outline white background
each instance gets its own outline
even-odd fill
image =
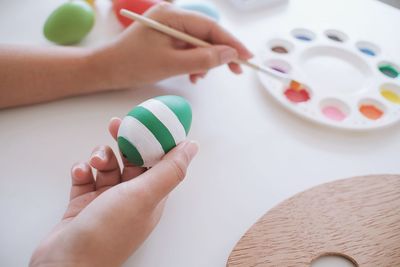
[[[182,76],[162,82],[157,86],[72,98],[45,104],[0,111],[0,266],[26,266],[34,247],[59,220],[67,204],[70,184],[69,169],[75,161],[88,159],[93,147],[100,144],[116,145],[106,131],[109,118],[113,116],[123,116],[135,105],[148,98],[163,94],[180,94],[192,103],[194,117],[190,138],[200,142],[200,152],[191,166],[185,181],[170,197],[161,222],[146,242],[128,261],[125,266],[170,267],[225,266],[228,255],[238,240],[251,225],[269,209],[292,195],[315,185],[337,179],[358,175],[400,172],[400,124],[383,130],[364,133],[356,133],[333,130],[307,122],[288,112],[272,99],[258,81],[254,72],[248,69],[240,76],[231,75],[223,66],[210,72],[206,79],[193,86]],[[297,27],[304,27],[317,31],[329,28],[341,29],[354,41],[364,39],[380,45],[391,61],[400,63],[400,11],[373,0],[339,0],[331,1],[293,0],[287,5],[243,13],[235,9],[225,0],[215,0],[222,14],[222,25],[230,30],[255,52],[260,52],[269,34]],[[53,0],[29,1],[0,1],[0,42],[49,45],[42,35],[42,26],[48,14],[63,1]],[[122,30],[109,10],[109,0],[98,0],[98,14],[96,27],[82,45],[93,46],[106,41]]]

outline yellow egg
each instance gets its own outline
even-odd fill
[[[87,2],[91,5],[94,6],[95,0],[84,0]]]

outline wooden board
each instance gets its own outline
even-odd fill
[[[257,266],[301,267],[310,266],[312,261],[323,255],[342,255],[353,262],[355,266],[366,267],[400,267],[400,175],[374,175],[340,180],[315,187],[294,196],[281,203],[269,211],[255,224],[249,229],[236,245],[228,259],[227,267],[253,267]]]

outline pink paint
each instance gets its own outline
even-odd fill
[[[345,119],[346,118],[346,114],[344,114],[341,110],[336,107],[332,106],[327,106],[322,109],[322,113],[328,118],[335,121],[341,121]]]

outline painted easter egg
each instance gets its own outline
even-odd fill
[[[216,21],[219,21],[220,17],[219,13],[217,9],[213,4],[209,3],[196,2],[194,3],[189,3],[181,4],[178,6],[184,9],[201,13],[212,18]]]
[[[43,32],[47,39],[58,44],[67,45],[78,43],[90,32],[94,24],[95,17],[93,9],[86,1],[79,0],[75,0],[66,3],[60,6],[50,14],[45,23]]]
[[[180,143],[185,140],[190,128],[192,119],[192,112],[189,103],[182,97],[171,95],[167,95],[150,99],[137,106],[128,113],[123,119],[118,132],[118,146],[123,156],[130,162],[136,166],[150,167],[154,165],[168,152]]]
[[[113,3],[113,9],[118,19],[123,26],[127,27],[133,22],[132,20],[121,15],[120,12],[121,9],[126,9],[134,12],[139,14],[143,14],[146,11],[151,7],[163,1],[161,0],[114,0]]]

